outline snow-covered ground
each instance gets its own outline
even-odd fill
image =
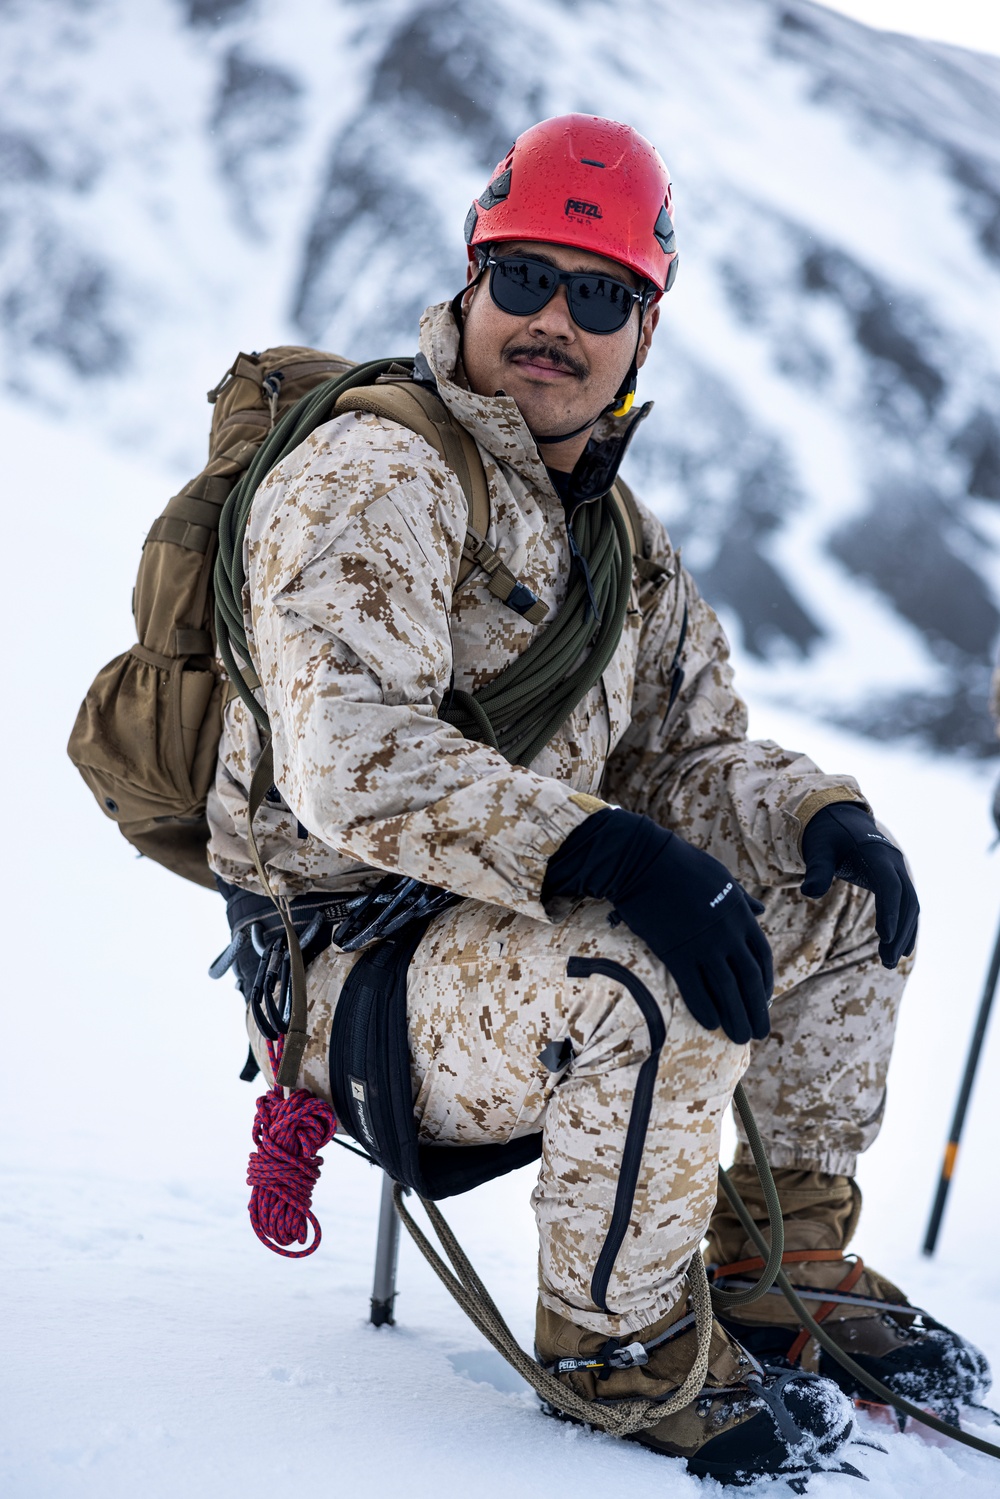
[[[455,1308],[407,1240],[402,1246],[397,1328],[376,1331],[366,1325],[380,1181],[366,1165],[330,1146],[315,1203],[325,1234],[320,1253],[302,1264],[268,1255],[250,1231],[243,1182],[256,1089],[237,1080],[245,1051],[238,998],[227,982],[210,984],[204,969],[225,941],[221,901],[135,858],[91,801],[62,750],[79,698],[96,665],[129,640],[128,581],[141,535],[160,502],[162,477],[79,433],[0,407],[8,493],[3,599],[3,780],[8,806],[5,1080],[1,1103],[3,1356],[0,1366],[0,1490],[7,1499],[174,1499],[179,1491],[220,1499],[261,1499],[281,1491],[427,1496],[488,1490],[566,1496],[624,1485],[679,1497],[707,1492],[675,1466],[637,1449],[550,1422]],[[1000,1291],[992,1261],[999,1233],[992,1102],[1000,1069],[1000,1026],[990,1034],[938,1258],[928,1264],[918,1252],[951,1107],[1000,908],[1000,882],[991,844],[988,771],[836,734],[794,713],[755,707],[752,731],[807,749],[827,768],[852,770],[910,852],[924,907],[921,956],[903,1014],[885,1130],[860,1170],[867,1205],[857,1247],[939,1317],[970,1333],[1000,1366]],[[527,1171],[446,1206],[448,1215],[522,1341],[531,1346],[535,1243]],[[1000,1493],[1000,1463],[911,1435],[880,1434],[888,1453],[853,1450],[870,1484],[837,1475],[812,1481],[816,1497]]]

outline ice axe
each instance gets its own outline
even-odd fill
[[[955,1168],[961,1136],[976,1074],[1000,972],[1000,931],[998,931],[970,1046],[943,1159],[940,1175],[923,1246],[923,1253],[929,1257],[934,1253],[951,1182]]]

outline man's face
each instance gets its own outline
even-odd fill
[[[640,333],[640,304],[634,304],[626,325],[615,333],[594,334],[583,329],[572,319],[565,285],[536,313],[518,317],[501,310],[490,296],[488,271],[473,291],[466,293],[463,361],[470,388],[478,394],[493,395],[500,391],[513,398],[541,448],[546,434],[569,432],[595,416],[613,401],[635,355],[640,367],[645,361],[660,311],[655,303],[645,314]],[[548,262],[560,270],[589,273],[602,272],[639,290],[639,281],[628,269],[602,256],[549,243],[516,241],[493,248],[497,257],[523,255]],[[575,455],[553,446],[552,454],[566,460]],[[578,442],[559,446],[582,451],[587,433]],[[476,268],[470,265],[469,280],[475,279]]]

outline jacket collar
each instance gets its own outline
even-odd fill
[[[479,446],[500,462],[510,466],[530,485],[554,492],[534,440],[513,398],[504,395],[482,396],[469,391],[459,360],[459,331],[449,302],[429,307],[420,321],[420,350],[437,385],[438,394],[458,422],[471,434]],[[612,484],[634,430],[653,407],[650,401],[628,418],[603,417],[575,468],[572,498],[574,504],[606,491]]]

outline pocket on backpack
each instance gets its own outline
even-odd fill
[[[97,677],[80,708],[67,750],[107,815],[120,824],[201,815],[213,777],[221,725],[222,682],[211,668],[192,665],[192,657],[161,657],[138,646],[111,661]]]

